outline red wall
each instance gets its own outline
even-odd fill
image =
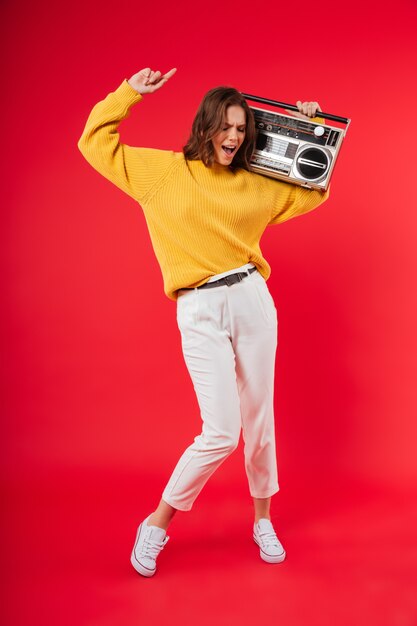
[[[317,9],[307,2],[283,5],[174,3],[109,3],[95,1],[58,6],[44,1],[7,3],[2,10],[5,69],[3,81],[3,166],[2,255],[5,267],[1,319],[3,334],[3,414],[6,444],[2,459],[7,475],[75,467],[110,466],[159,473],[162,482],[199,427],[198,409],[182,358],[175,318],[175,304],[167,299],[140,207],[92,170],[79,153],[76,145],[92,105],[145,65],[164,70],[176,65],[179,70],[170,83],[135,109],[121,130],[125,143],[181,150],[201,96],[212,86],[228,83],[244,91],[287,101],[317,99],[324,110],[353,118],[335,173],[330,198],[318,211],[266,231],[262,248],[273,269],[269,285],[278,307],[280,323],[276,397],[278,446],[281,484],[291,476],[335,479],[347,475],[366,481],[413,484],[417,476],[417,457],[412,447],[416,437],[415,229],[416,223],[415,144],[412,140],[416,91],[415,4],[401,0],[387,13],[379,2],[334,4],[324,0]],[[243,472],[240,459],[227,464],[228,479]]]

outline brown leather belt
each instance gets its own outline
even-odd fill
[[[251,268],[245,272],[239,272],[228,275],[218,280],[210,282],[207,282],[196,288],[200,289],[211,288],[216,287],[224,285],[230,286],[238,282],[240,282],[251,273],[252,273],[258,269],[255,267]],[[181,290],[191,290],[195,288],[181,288]]]

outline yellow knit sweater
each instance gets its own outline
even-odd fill
[[[121,86],[93,108],[78,145],[85,158],[99,172],[140,203],[143,210],[156,256],[162,272],[165,295],[176,301],[178,288],[199,286],[213,276],[252,261],[266,280],[272,272],[260,249],[260,239],[268,224],[276,224],[312,210],[327,199],[329,192],[313,191],[240,169],[234,170],[216,163],[210,169],[200,161],[187,161],[182,153],[143,148],[131,147],[120,142],[118,126],[129,114],[131,107],[143,98],[125,80]]]

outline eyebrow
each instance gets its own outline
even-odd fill
[[[238,124],[239,127],[246,127],[246,123],[241,123],[243,124]],[[232,126],[233,125],[225,121],[224,124],[224,125],[228,126]]]

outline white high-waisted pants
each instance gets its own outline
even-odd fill
[[[179,291],[177,303],[177,320],[182,340],[183,355],[195,389],[201,413],[202,431],[181,456],[162,494],[163,500],[175,508],[184,511],[190,510],[196,498],[211,475],[238,445],[241,428],[243,429],[245,465],[251,497],[267,498],[279,490],[276,457],[273,402],[275,357],[277,344],[277,311],[265,281],[259,272],[255,271],[238,283],[211,288]]]

